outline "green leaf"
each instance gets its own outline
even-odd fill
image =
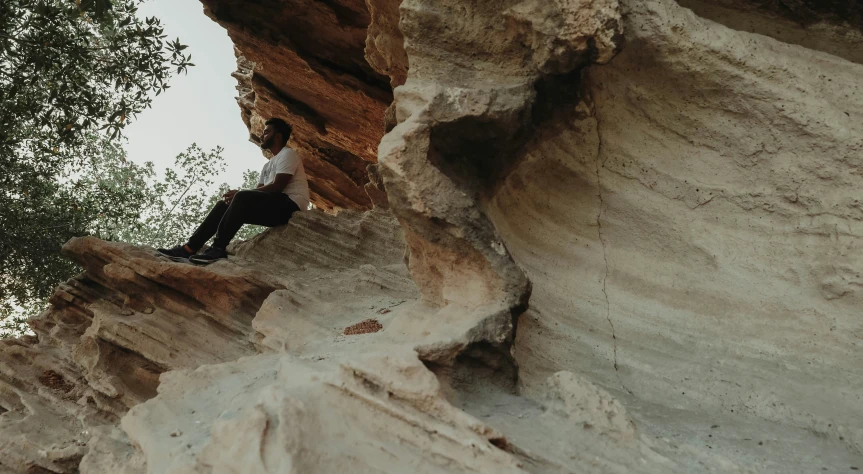
[[[155,183],[153,166],[136,167],[120,158],[123,126],[152,104],[152,97],[166,89],[176,66],[185,72],[190,65],[177,48],[182,46],[178,39],[171,44],[164,42],[164,30],[156,18],[139,19],[136,12],[143,0],[82,0],[79,7],[71,0],[0,0],[0,143],[0,230],[0,275],[11,276],[0,280],[0,312],[5,302],[16,301],[25,306],[37,304],[49,296],[56,284],[79,270],[59,254],[59,247],[71,237],[96,233],[103,236],[139,242],[144,232],[128,229],[147,228],[154,212],[168,211],[163,199],[178,189],[173,182]],[[190,216],[200,209],[185,206],[176,216]],[[197,174],[213,168],[199,160]],[[171,225],[185,231],[189,225],[173,221]],[[190,174],[180,174],[177,179],[186,179]]]

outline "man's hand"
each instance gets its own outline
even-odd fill
[[[234,196],[238,191],[239,190],[229,190],[223,195],[223,199],[226,204],[230,204]]]

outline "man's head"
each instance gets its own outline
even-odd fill
[[[286,145],[292,132],[292,127],[283,120],[279,118],[270,118],[265,123],[265,128],[262,136],[261,145],[261,149],[272,149],[274,145]]]

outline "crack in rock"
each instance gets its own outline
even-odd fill
[[[597,194],[599,201],[597,216],[597,224],[598,236],[602,249],[602,253],[605,266],[605,270],[602,282],[602,292],[604,296],[606,304],[606,318],[610,326],[612,338],[613,358],[613,365],[616,376],[622,388],[630,394],[634,393],[626,387],[619,372],[618,359],[618,352],[615,328],[610,315],[610,303],[607,290],[607,282],[609,271],[606,243],[603,237],[602,228],[602,216],[604,205],[600,169],[605,166],[601,161],[602,150],[603,146],[602,136],[599,131],[599,120],[594,109],[593,117],[596,122],[596,130],[598,141],[596,160]]]

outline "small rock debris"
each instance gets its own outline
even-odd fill
[[[66,379],[60,374],[52,370],[45,370],[39,378],[40,383],[45,386],[66,393],[70,392],[74,387],[74,385],[66,381]]]
[[[373,333],[380,331],[383,327],[376,319],[370,318],[345,328],[343,332],[344,335],[355,335]]]

